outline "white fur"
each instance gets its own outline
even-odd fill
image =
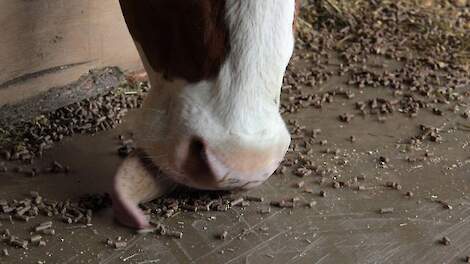
[[[201,186],[187,175],[181,173],[174,162],[175,156],[175,148],[188,137],[197,136],[203,139],[210,149],[226,157],[236,154],[239,149],[251,149],[268,154],[273,153],[273,163],[278,163],[286,151],[290,141],[290,136],[279,113],[279,100],[283,76],[293,50],[294,40],[292,26],[295,10],[295,0],[226,0],[226,19],[230,33],[230,52],[216,79],[190,84],[180,80],[172,82],[166,81],[149,66],[138,42],[136,44],[144,61],[153,88],[146,102],[143,113],[137,123],[140,144],[153,158],[154,162],[178,181],[197,187],[208,187]],[[252,179],[244,179],[255,181],[267,178],[254,175]]]

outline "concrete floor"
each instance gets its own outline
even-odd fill
[[[348,181],[359,175],[365,175],[365,191],[358,191],[351,188],[333,189],[330,183],[318,184],[318,178],[301,179],[291,173],[273,175],[265,185],[249,193],[264,196],[267,201],[296,196],[307,202],[314,200],[318,203],[313,208],[275,209],[265,216],[257,212],[266,205],[254,204],[245,209],[236,207],[227,212],[180,213],[164,222],[173,229],[185,232],[183,239],[171,239],[149,235],[135,235],[132,231],[114,224],[110,210],[102,211],[93,217],[93,227],[83,228],[56,224],[57,236],[47,238],[47,247],[24,250],[10,249],[11,257],[0,257],[0,263],[101,263],[299,263],[462,263],[465,256],[470,254],[470,131],[459,128],[459,124],[468,124],[468,121],[448,111],[441,117],[423,110],[415,120],[398,113],[388,118],[385,123],[377,122],[375,117],[357,117],[349,124],[338,122],[338,115],[347,112],[354,112],[354,102],[378,96],[392,98],[389,90],[377,88],[358,91],[354,100],[338,99],[319,110],[308,108],[294,115],[285,115],[286,119],[296,119],[309,128],[320,128],[322,132],[317,140],[328,140],[327,146],[313,145],[315,163],[333,168],[339,180]],[[33,178],[14,173],[1,174],[0,198],[21,198],[32,190],[37,191],[51,199],[75,198],[81,194],[106,191],[119,159],[116,154],[117,142],[116,136],[126,129],[122,128],[92,136],[79,136],[66,140],[50,151],[34,166],[45,167],[54,159],[73,168],[70,174],[39,175]],[[424,142],[420,150],[407,150],[406,140],[417,135],[419,123],[442,128],[443,143]],[[0,229],[9,228],[12,233],[28,238],[29,227],[46,219],[40,218],[28,223],[15,222],[11,224],[4,222]],[[119,250],[108,248],[103,241],[119,236],[128,241],[128,246]],[[314,193],[306,193],[292,186],[304,179],[307,187],[313,187]],[[431,158],[411,163],[407,161],[408,157],[424,157],[425,150],[434,154]],[[387,181],[399,182],[404,188],[399,191],[383,187]],[[335,77],[314,92],[324,92],[335,86]],[[326,148],[341,149],[341,154],[336,156],[322,153]],[[377,160],[380,155],[391,159],[386,166],[380,166]],[[214,237],[223,230],[228,230],[227,240],[219,240]],[[392,214],[379,214],[380,208],[395,208]],[[447,247],[438,242],[446,235],[452,243]],[[451,211],[435,200],[445,201],[453,207]],[[349,136],[356,136],[356,143],[349,142]],[[414,192],[413,198],[405,197],[408,191]],[[326,197],[319,197],[320,190],[326,191]],[[16,166],[9,162],[8,167]]]

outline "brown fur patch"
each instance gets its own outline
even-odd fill
[[[179,78],[191,82],[195,82],[216,77],[229,51],[229,35],[228,28],[225,23],[225,0],[119,0],[130,32],[135,41],[140,44],[152,68],[170,78]]]

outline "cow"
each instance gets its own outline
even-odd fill
[[[175,183],[202,190],[222,190],[249,189],[260,185],[272,175],[285,156],[291,140],[288,130],[279,112],[281,88],[285,71],[294,50],[294,23],[299,0],[120,0],[124,18],[144,65],[151,87],[140,114],[131,121],[139,151],[123,162],[116,174],[113,195],[113,205],[117,221],[132,228],[145,228],[149,223],[136,204],[154,198]]]

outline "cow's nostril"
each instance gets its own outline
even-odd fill
[[[184,171],[188,174],[191,175],[210,176],[211,170],[208,164],[205,148],[203,141],[197,138],[193,138],[190,142],[187,155],[183,167]]]

